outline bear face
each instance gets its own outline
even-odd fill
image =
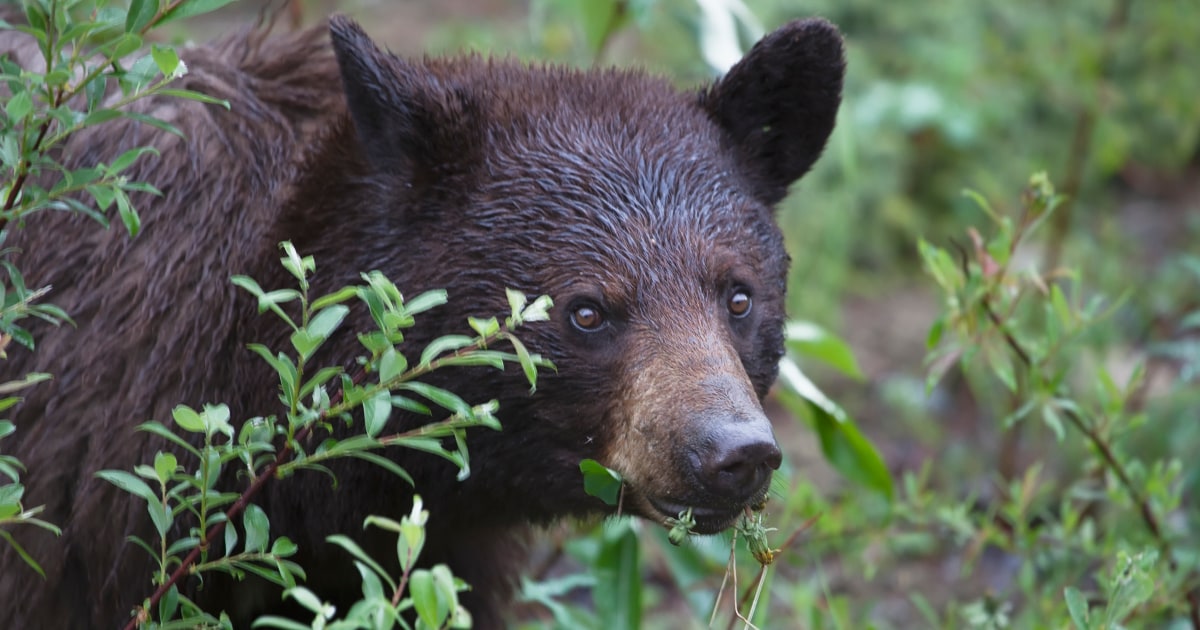
[[[511,483],[476,493],[469,479],[461,490],[482,513],[503,515],[519,504],[522,518],[537,521],[598,511],[601,502],[584,494],[577,463],[589,456],[620,472],[626,481],[625,509],[660,522],[692,507],[701,534],[724,530],[746,506],[761,502],[781,455],[759,402],[774,379],[782,351],[783,300],[788,259],[771,208],[818,157],[835,121],[844,66],[841,38],[830,24],[819,20],[793,22],[767,37],[721,80],[699,93],[678,92],[664,81],[635,72],[586,73],[473,58],[408,62],[382,52],[351,22],[335,18],[330,26],[353,124],[365,163],[370,199],[357,205],[385,206],[405,220],[406,250],[422,261],[422,285],[448,288],[451,298],[474,306],[460,315],[485,316],[502,310],[503,287],[554,298],[554,319],[523,331],[525,343],[557,364],[557,373],[546,374],[532,397],[517,380],[479,375],[470,393],[500,398],[503,434],[473,439],[482,477],[494,462],[523,462],[519,473],[511,465],[497,466]]]

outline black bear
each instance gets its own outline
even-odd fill
[[[287,347],[285,328],[256,313],[254,300],[229,282],[231,274],[247,274],[269,288],[294,286],[278,264],[278,243],[287,239],[318,262],[313,295],[359,280],[360,271],[381,269],[408,294],[445,287],[450,303],[424,316],[405,342],[412,350],[443,334],[463,331],[466,317],[505,313],[505,288],[554,298],[552,318],[521,330],[527,346],[556,363],[532,395],[518,370],[462,369],[436,382],[473,402],[499,399],[502,432],[480,430],[468,437],[474,473],[460,483],[447,461],[406,450],[391,455],[412,474],[431,514],[425,561],[444,562],[474,587],[465,600],[479,627],[496,627],[520,569],[523,531],[564,517],[597,515],[613,510],[584,492],[578,463],[591,457],[624,475],[624,511],[661,523],[692,507],[700,534],[719,531],[763,498],[781,455],[761,406],[783,352],[784,293],[788,259],[772,208],[817,159],[835,123],[844,71],[843,41],[833,25],[818,19],[794,21],[766,36],[724,77],[696,91],[677,91],[667,80],[628,70],[584,71],[477,57],[405,60],[379,50],[354,22],[335,16],[325,28],[288,36],[246,33],[181,52],[190,70],[179,84],[230,101],[230,109],[163,98],[136,106],[181,128],[187,140],[126,120],[78,133],[62,152],[71,164],[89,164],[147,144],[160,152],[136,165],[130,176],[156,185],[164,195],[140,199],[145,231],[134,240],[73,214],[39,215],[9,239],[30,286],[53,285],[53,298],[79,325],[39,331],[35,354],[11,349],[3,377],[50,371],[56,379],[33,388],[13,416],[19,430],[4,446],[28,465],[26,501],[64,529],[61,539],[31,528],[12,532],[48,572],[42,581],[6,547],[0,560],[0,628],[101,628],[123,623],[151,589],[150,557],[125,536],[151,537],[144,504],[94,476],[99,469],[131,469],[168,445],[133,427],[148,419],[167,420],[176,404],[228,403],[236,419],[279,412],[276,376],[246,346]],[[268,485],[258,498],[277,533],[299,542],[311,589],[339,604],[359,594],[359,581],[343,551],[323,541],[333,532],[355,535],[386,559],[395,541],[361,534],[365,515],[406,515],[414,490],[382,468],[354,460],[337,464],[338,488],[316,473]],[[196,596],[242,621],[279,604],[279,591],[246,583],[223,589],[213,581]],[[355,311],[328,360],[350,366],[368,315]],[[29,43],[10,31],[0,43],[14,55],[28,54]],[[392,416],[398,427],[427,419]]]

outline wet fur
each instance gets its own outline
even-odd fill
[[[342,26],[340,46],[363,53],[335,58],[323,27],[284,38],[253,31],[181,52],[190,70],[179,85],[231,101],[231,110],[177,100],[153,99],[137,107],[179,126],[187,141],[124,120],[78,134],[62,152],[69,164],[90,164],[140,145],[156,146],[161,155],[140,160],[129,175],[162,189],[162,198],[138,197],[145,232],[135,239],[74,214],[43,214],[8,238],[30,286],[53,285],[53,299],[79,323],[77,328],[36,328],[37,353],[12,348],[2,376],[51,371],[55,381],[30,389],[14,416],[19,431],[3,445],[27,464],[27,505],[46,505],[45,518],[63,526],[62,539],[28,527],[14,533],[48,572],[43,583],[7,548],[0,553],[0,627],[113,627],[151,590],[148,556],[124,540],[129,534],[151,538],[143,504],[93,476],[96,471],[149,462],[164,443],[132,428],[147,419],[167,420],[176,403],[227,402],[236,419],[279,412],[276,379],[244,346],[254,341],[285,350],[287,331],[227,281],[231,274],[249,274],[269,289],[294,286],[278,264],[278,241],[289,239],[317,260],[314,294],[357,281],[359,271],[382,269],[408,294],[449,287],[451,303],[423,319],[406,348],[465,328],[465,317],[504,313],[504,287],[556,297],[555,320],[526,330],[527,344],[558,363],[532,397],[517,371],[464,370],[431,379],[475,402],[499,398],[504,432],[471,435],[472,477],[459,484],[449,463],[422,454],[397,453],[433,512],[426,561],[446,562],[475,588],[466,600],[480,628],[498,627],[519,572],[526,524],[600,513],[606,508],[583,493],[577,463],[588,456],[619,466],[648,493],[688,493],[690,480],[643,468],[655,461],[675,461],[689,441],[690,417],[758,404],[773,380],[782,347],[783,292],[787,261],[770,209],[818,155],[835,117],[842,69],[840,39],[829,25],[814,21],[775,33],[756,68],[777,66],[779,57],[820,67],[739,74],[698,93],[678,92],[665,81],[629,71],[582,72],[473,57],[405,62],[368,50],[360,31]],[[276,533],[298,541],[311,587],[343,605],[358,595],[358,578],[344,553],[323,541],[332,532],[355,534],[382,559],[392,556],[393,540],[360,531],[366,514],[402,515],[408,511],[412,490],[395,476],[360,462],[339,462],[337,491],[317,473],[270,484],[260,498]],[[278,605],[277,590],[213,579],[195,596],[243,622]],[[602,338],[579,338],[565,318],[580,296],[605,300],[622,323]],[[720,294],[733,274],[756,290],[753,320],[725,325]],[[366,313],[356,308],[343,332],[313,364],[353,365],[355,331],[370,328]],[[735,394],[697,387],[705,369],[728,377]],[[6,34],[0,49],[28,47]]]

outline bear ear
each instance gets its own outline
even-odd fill
[[[793,21],[764,37],[722,78],[700,94],[700,103],[726,133],[743,165],[744,173],[758,189],[758,196],[771,205],[786,196],[788,186],[807,172],[819,156],[834,126],[841,96],[845,64],[843,41],[836,27],[821,18]]]
[[[410,176],[414,185],[436,184],[439,178],[467,168],[474,154],[472,137],[467,128],[472,120],[475,107],[468,94],[452,82],[436,76],[425,66],[406,61],[380,49],[357,23],[341,14],[331,18],[329,24],[332,43],[341,74],[346,101],[363,150],[373,169],[380,174]]]

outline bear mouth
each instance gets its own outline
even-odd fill
[[[729,528],[735,524],[738,518],[746,512],[748,506],[730,507],[705,507],[693,505],[689,506],[679,503],[647,497],[647,501],[657,514],[657,520],[667,526],[667,519],[677,519],[690,508],[696,525],[691,528],[691,532],[702,535],[709,535],[719,533]]]

